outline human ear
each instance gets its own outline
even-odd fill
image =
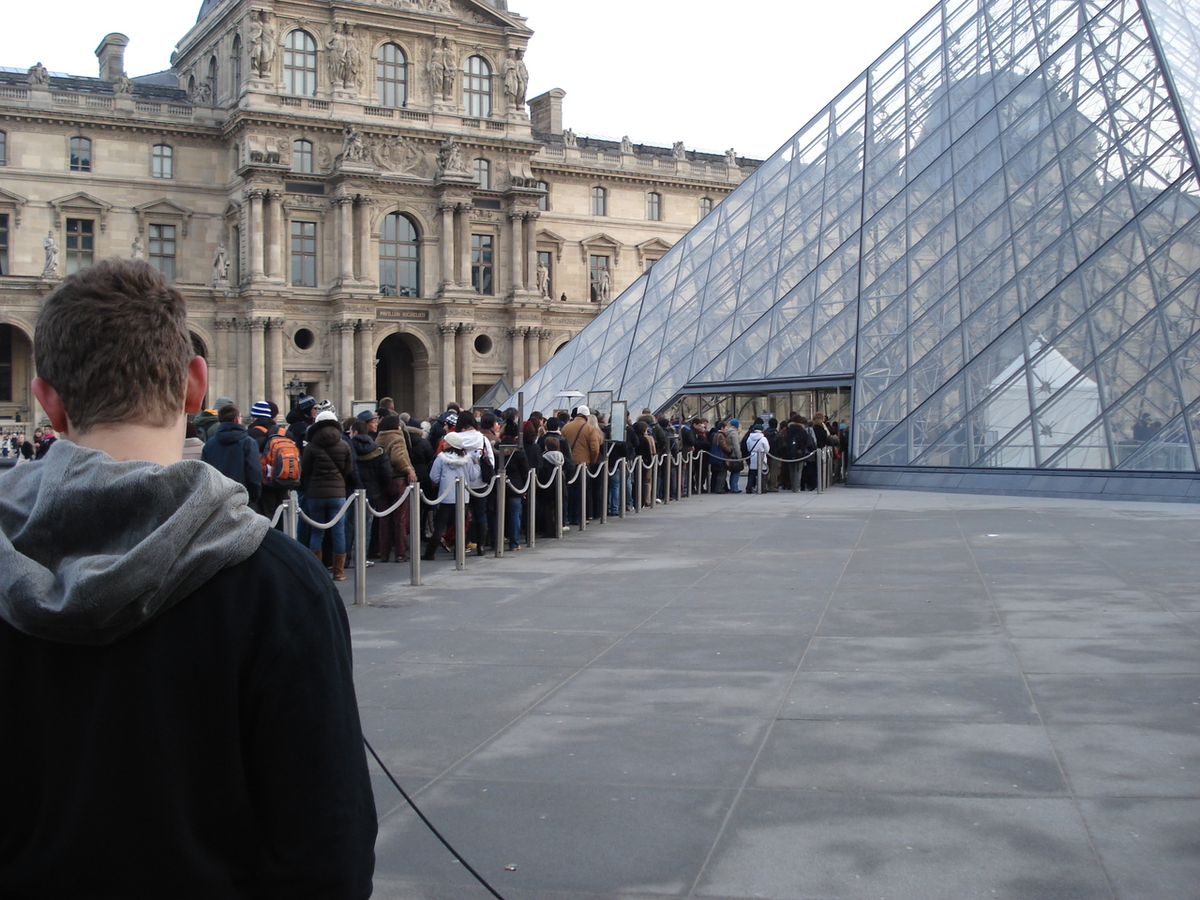
[[[207,366],[204,358],[198,355],[193,357],[189,363],[187,375],[184,412],[189,415],[193,415],[201,410],[204,397],[208,387]]]
[[[60,396],[55,388],[42,378],[36,377],[31,380],[31,388],[35,396],[56,432],[63,436],[68,435],[70,428],[70,424]]]

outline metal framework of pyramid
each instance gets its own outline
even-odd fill
[[[935,7],[523,386],[527,408],[548,404],[562,389],[609,391],[635,408],[663,409],[682,394],[768,388],[774,384],[851,383],[853,459],[867,466],[1198,472],[1200,440],[1200,190],[1194,127],[1200,126],[1200,0],[947,0]]]

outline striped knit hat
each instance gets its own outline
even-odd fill
[[[270,405],[267,400],[258,400],[252,406],[250,412],[251,418],[261,418],[268,419],[272,417],[272,413]]]

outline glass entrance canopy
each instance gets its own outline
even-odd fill
[[[608,390],[634,408],[666,409],[681,395],[769,392],[773,384],[852,384],[851,443],[854,462],[867,467],[1200,473],[1200,191],[1195,133],[1200,121],[1200,0],[948,0],[937,5],[522,387],[526,409],[548,405],[563,390]]]

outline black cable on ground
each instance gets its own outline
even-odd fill
[[[398,782],[392,775],[382,760],[364,736],[364,744],[384,773],[411,808],[458,862],[462,864],[478,882],[498,900],[506,900],[503,896],[492,887],[485,878],[470,865],[455,849],[424,814]]]

